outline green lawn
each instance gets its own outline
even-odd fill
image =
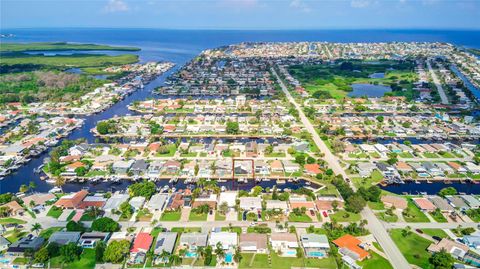
[[[217,262],[217,260],[216,255],[213,255],[210,264],[206,265],[204,265],[204,260],[203,258],[199,258],[195,261],[194,266],[209,266],[213,267],[216,266]]]
[[[16,265],[24,265],[28,263],[28,259],[23,257],[17,257],[13,260],[13,264]]]
[[[189,221],[206,221],[208,216],[208,214],[198,214],[195,212],[191,211],[189,217]]]
[[[427,152],[423,153],[423,156],[426,158],[440,158],[440,157],[439,155],[435,153],[434,153]]]
[[[217,211],[215,213],[215,221],[222,221],[226,220],[226,215],[224,215],[220,213]]]
[[[190,233],[197,232],[201,232],[201,227],[186,227],[188,228],[180,227],[174,227],[170,230],[173,232],[181,232]]]
[[[447,220],[443,215],[442,213],[438,211],[436,211],[428,213],[435,219],[435,221],[442,223],[446,223],[447,221]]]
[[[403,215],[404,218],[406,222],[430,222],[427,216],[415,205],[411,199],[408,199],[408,204],[409,212],[410,210],[409,216]]]
[[[334,218],[337,222],[353,222],[360,221],[361,218],[359,214],[348,212],[347,212],[344,210],[340,210],[335,213],[330,215],[330,217],[333,221]]]
[[[48,210],[47,216],[54,217],[52,218],[58,219],[61,214],[62,214],[63,210],[63,209],[53,206],[52,206],[49,211]]]
[[[421,229],[424,233],[430,236],[437,236],[441,238],[449,238],[449,237],[446,232],[445,232],[441,229]]]
[[[384,221],[387,222],[397,222],[398,220],[398,216],[394,214],[395,215],[389,215],[384,212],[380,212],[376,214],[379,219]]]
[[[181,217],[181,212],[179,211],[165,211],[162,215],[160,219],[160,221],[179,221]]]
[[[297,267],[302,268],[302,267],[319,268],[337,268],[336,262],[335,262],[334,258],[314,259],[303,258],[289,257],[280,257],[276,253],[272,251],[271,256],[271,260],[272,264],[271,268],[278,269],[289,269],[293,267]]]
[[[175,144],[170,144],[166,145],[166,146],[169,151],[165,153],[157,153],[156,156],[161,157],[173,157],[174,155],[177,150],[177,148]]]
[[[69,221],[75,216],[76,212],[74,209],[69,215],[67,218],[67,221]]]
[[[242,228],[240,227],[222,227],[221,230],[227,232],[234,232],[238,234],[241,234],[242,232]]]
[[[428,262],[430,255],[426,250],[432,242],[412,232],[409,236],[403,237],[401,229],[392,229],[390,232],[391,237],[399,249],[405,257],[409,263],[417,265],[421,268],[429,269],[434,267]]]
[[[368,187],[372,185],[375,185],[383,180],[383,176],[380,171],[379,172],[376,168],[375,170],[373,170],[370,176],[370,177],[365,178],[357,177],[352,177],[352,180],[355,185],[355,186],[359,187],[363,186]]]
[[[139,51],[139,48],[131,47],[118,47],[106,45],[88,44],[81,44],[61,42],[33,42],[31,43],[6,43],[2,44],[0,51],[4,52],[35,51],[47,51],[54,50],[52,51],[75,50],[79,50],[83,51],[92,50],[99,50],[128,51]]]
[[[0,224],[4,225],[7,224],[25,224],[26,222],[26,221],[15,218],[8,217],[6,218],[0,218]]]
[[[266,254],[257,254],[256,253],[255,258],[253,253],[242,253],[242,258],[239,265],[239,268],[270,268],[270,266],[268,262],[268,255]],[[254,258],[253,262],[252,258]]]
[[[44,239],[48,240],[50,236],[54,233],[63,229],[63,227],[50,227],[52,228],[45,229],[40,232],[39,236],[43,237]]]
[[[2,235],[11,243],[13,243],[17,241],[24,236],[27,235],[27,232],[23,231],[12,231]]]
[[[290,222],[312,222],[312,220],[308,215],[304,213],[300,215],[298,215],[292,212],[293,213],[290,213],[288,218]]]
[[[398,156],[402,158],[411,158],[415,157],[410,153],[408,152],[401,152],[403,153],[399,153]]]
[[[370,251],[371,258],[365,260],[357,263],[362,266],[363,269],[379,269],[377,268],[385,269],[389,269],[393,268],[389,261],[378,254],[372,251]]]
[[[78,268],[86,269],[95,268],[95,249],[84,249],[81,255],[79,260],[73,262],[68,264],[64,264],[63,267],[61,265],[61,257],[56,257],[51,259],[51,265],[52,267],[68,269],[80,269]]]
[[[385,208],[383,203],[381,202],[374,202],[368,201],[367,203],[369,207],[373,210],[384,210]]]

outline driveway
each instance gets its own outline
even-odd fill
[[[180,221],[188,221],[189,219],[189,217],[191,209],[190,207],[183,207],[181,212],[181,216]]]

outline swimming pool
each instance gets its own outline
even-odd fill
[[[284,252],[284,255],[287,256],[295,256],[296,254],[296,250],[288,250]]]
[[[10,263],[10,259],[8,259],[2,258],[4,259],[0,259],[0,263],[6,264]]]
[[[233,254],[229,252],[227,254],[226,252],[225,258],[225,262],[227,263],[231,263],[233,260]]]
[[[190,258],[194,258],[198,255],[194,252],[188,251],[185,253],[185,257]]]
[[[310,251],[312,252],[308,252],[308,256],[311,257],[319,258],[324,257],[324,253],[319,251]]]

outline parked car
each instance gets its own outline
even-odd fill
[[[322,211],[324,212],[322,213],[325,218],[329,216],[328,215],[326,211]]]
[[[441,237],[437,236],[432,236],[433,239],[439,241],[443,240],[442,239]]]
[[[416,229],[415,231],[421,234],[423,234],[423,231],[420,229]]]

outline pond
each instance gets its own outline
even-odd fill
[[[358,83],[360,84],[353,84],[351,85],[353,89],[348,95],[348,96],[353,97],[360,97],[364,96],[371,97],[383,97],[386,92],[391,92],[391,88],[388,86],[381,85],[367,84],[362,84]]]
[[[380,79],[378,78],[383,78],[385,77],[385,73],[373,73],[369,75],[369,78]]]

